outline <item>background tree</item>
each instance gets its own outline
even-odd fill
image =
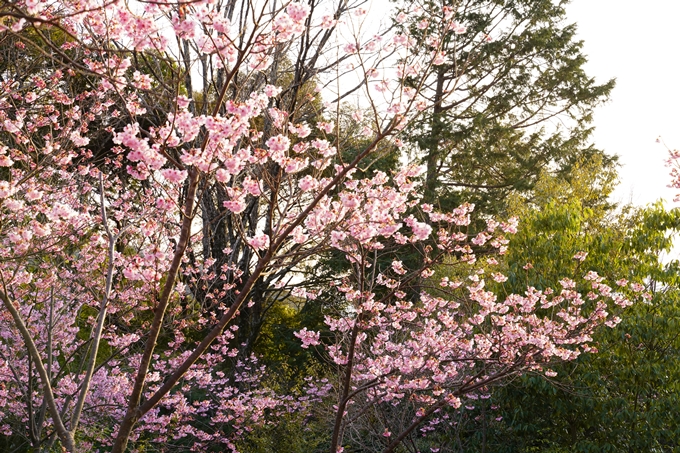
[[[600,331],[596,336],[599,354],[581,356],[572,363],[553,367],[555,377],[526,376],[491,392],[491,398],[477,407],[459,428],[458,439],[470,451],[567,452],[622,451],[674,451],[678,445],[678,432],[670,408],[677,404],[678,348],[677,261],[662,262],[660,257],[670,252],[674,235],[680,226],[677,210],[667,211],[659,204],[648,208],[619,210],[604,200],[613,187],[612,180],[596,160],[582,164],[572,170],[568,183],[547,175],[540,179],[530,200],[515,199],[511,205],[521,217],[518,234],[513,237],[509,245],[508,285],[516,290],[526,285],[542,288],[555,284],[571,261],[576,270],[593,269],[612,279],[624,277],[616,286],[619,292],[643,291],[646,300],[625,311],[620,324],[613,330]]]
[[[414,124],[409,132],[409,141],[427,166],[426,183],[427,201],[445,206],[459,204],[461,200],[477,203],[486,212],[497,212],[505,207],[507,196],[514,192],[525,193],[532,188],[543,171],[564,172],[581,159],[597,155],[603,156],[603,164],[610,165],[612,158],[588,144],[592,109],[607,99],[614,83],[597,84],[583,69],[586,59],[582,51],[582,43],[575,39],[576,25],[568,23],[563,0],[462,0],[450,2],[408,2],[396,20],[415,37],[414,52],[431,54],[433,74],[422,90],[430,106],[422,120]],[[453,18],[452,32],[441,41],[430,35],[428,24],[435,18]]]

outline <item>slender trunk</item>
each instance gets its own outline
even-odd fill
[[[340,442],[342,441],[343,433],[342,423],[348,402],[352,399],[354,394],[350,394],[354,361],[355,355],[357,338],[363,321],[363,317],[360,313],[356,318],[352,331],[350,343],[347,356],[347,361],[343,385],[342,393],[338,402],[338,405],[332,438],[330,453],[336,453]],[[366,257],[362,257],[362,261],[358,269],[359,283],[358,291],[363,295],[366,290],[366,283],[367,279],[365,272],[367,265],[364,261]],[[369,276],[371,281],[375,280],[374,276]]]
[[[47,371],[44,366],[39,353],[30,333],[27,328],[20,314],[16,308],[13,301],[10,300],[5,288],[0,293],[0,298],[3,304],[12,317],[15,325],[21,334],[23,338],[25,345],[38,372],[43,389],[43,393],[53,420],[55,430],[65,449],[71,453],[75,452],[75,442],[72,434],[66,429],[56,403]],[[4,288],[4,277],[2,279]]]
[[[112,453],[122,453],[126,448],[132,430],[136,423],[143,414],[139,409],[141,398],[147,375],[170,298],[183,257],[189,241],[195,197],[200,173],[196,168],[189,168],[189,179],[181,230],[179,239],[161,296],[156,309],[154,318],[140,363],[132,392],[129,398],[127,411],[120,427],[112,449]]]
[[[349,400],[348,396],[351,388],[351,380],[353,369],[354,354],[356,346],[356,340],[359,332],[360,320],[357,319],[354,327],[352,333],[350,346],[348,351],[347,362],[344,379],[343,380],[343,389],[338,404],[332,437],[330,453],[336,453],[341,436],[341,430],[345,409]]]
[[[108,266],[105,284],[105,289],[100,304],[100,308],[96,327],[91,336],[92,344],[85,375],[81,385],[81,390],[72,415],[69,426],[71,433],[75,435],[87,395],[89,391],[90,385],[95,368],[97,356],[107,312],[107,309],[112,288],[114,268],[114,256],[117,239],[117,235],[113,234],[108,225],[108,221],[106,212],[103,176],[100,172],[99,183],[102,221],[109,241],[108,250]]]
[[[430,134],[427,141],[427,154],[425,159],[426,169],[426,174],[424,200],[427,203],[433,203],[437,202],[436,191],[438,180],[438,169],[441,155],[439,147],[440,143],[440,136],[444,126],[441,117],[443,112],[442,107],[444,92],[443,93],[445,73],[443,67],[437,71],[437,79],[432,118],[430,124]]]

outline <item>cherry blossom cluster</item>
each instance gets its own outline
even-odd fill
[[[406,206],[417,207],[417,203],[409,202],[408,192],[415,186],[410,179],[417,171],[408,168],[394,177],[395,184],[404,191],[386,189],[386,178],[377,183],[375,179],[351,182],[352,193],[341,192],[338,198],[352,209],[350,230],[332,231],[333,246],[347,253],[348,262],[355,264],[354,271],[334,286],[346,303],[346,309],[324,320],[336,339],[324,345],[331,361],[343,369],[348,377],[344,388],[338,388],[339,410],[348,412],[338,420],[357,420],[367,408],[382,405],[417,406],[413,421],[413,429],[444,407],[459,408],[491,383],[522,372],[543,370],[551,376],[550,363],[575,359],[582,352],[593,352],[592,332],[603,324],[613,328],[621,319],[608,313],[631,305],[625,294],[603,283],[603,278],[592,272],[585,273],[583,280],[591,289],[586,295],[576,291],[576,282],[563,278],[560,288],[539,290],[529,287],[524,294],[512,294],[502,298],[486,287],[485,279],[490,277],[496,286],[507,280],[499,268],[499,260],[492,256],[480,263],[476,254],[493,252],[502,255],[507,247],[506,235],[518,231],[516,218],[506,222],[487,221],[487,229],[470,236],[467,231],[473,206],[464,205],[449,213],[437,213],[427,204],[420,208],[429,218],[429,223],[420,222],[412,215],[406,215]],[[408,269],[402,261],[396,259],[382,269],[384,258],[378,258],[381,250],[389,257],[389,246],[385,239],[401,244],[423,244],[422,268]],[[442,277],[438,285],[431,285],[437,265],[444,257],[456,270],[457,278]],[[296,333],[304,347],[321,346],[320,333],[305,329]],[[436,248],[424,245],[432,236],[433,225],[437,225]],[[383,203],[375,209],[375,198]],[[339,431],[346,429],[341,421]],[[583,253],[574,258],[581,261]]]

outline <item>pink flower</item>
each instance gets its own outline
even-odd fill
[[[284,152],[288,150],[290,146],[290,139],[282,135],[277,135],[277,136],[270,138],[266,143],[270,150],[274,152]]]
[[[422,222],[412,221],[409,225],[411,228],[415,237],[420,240],[426,240],[430,235],[432,231],[432,227],[427,224]]]
[[[231,211],[236,214],[240,213],[244,211],[246,207],[246,202],[240,199],[236,199],[238,200],[234,200],[226,201],[222,205]]]
[[[494,273],[493,272],[492,277],[496,282],[500,283],[504,282],[508,280],[508,277],[500,273]]]
[[[468,28],[464,25],[453,22],[450,27],[451,31],[452,31],[456,34],[462,34],[466,33],[467,29]]]
[[[291,158],[285,160],[284,172],[289,173],[296,173],[303,170],[307,167],[309,162],[307,158],[303,159],[289,159]]]
[[[6,198],[13,194],[15,190],[15,188],[11,186],[9,182],[7,181],[0,181],[0,198]]]
[[[291,294],[296,297],[302,298],[306,298],[307,294],[307,292],[305,288],[301,287],[296,287],[291,290]]]
[[[617,316],[605,322],[605,325],[608,327],[613,328],[617,326],[621,321],[621,318]]]
[[[400,275],[404,275],[407,272],[403,265],[402,261],[398,261],[396,260],[392,262],[392,268],[396,273]]]
[[[231,174],[226,170],[222,168],[220,168],[216,170],[215,175],[215,179],[220,182],[225,183],[229,181],[231,177]]]
[[[343,47],[343,51],[348,54],[352,54],[357,52],[358,50],[358,48],[356,44],[354,43],[348,43]]]
[[[304,229],[302,226],[298,226],[292,231],[293,241],[298,244],[301,244],[307,241],[308,237],[308,235],[304,233]]]
[[[435,65],[440,65],[445,63],[446,59],[446,54],[441,51],[436,53],[433,59],[432,64]]]
[[[590,271],[586,273],[586,275],[582,278],[589,281],[600,282],[603,278],[598,275],[597,272],[593,271]]]
[[[340,198],[344,207],[348,209],[353,210],[359,207],[361,201],[356,194],[346,193],[341,193]]]
[[[179,109],[186,109],[189,105],[191,101],[192,100],[183,95],[179,95],[176,100],[177,105]]]
[[[308,16],[310,11],[310,7],[306,4],[295,2],[290,4],[286,7],[286,11],[292,20],[296,22],[301,22],[305,20]]]
[[[158,198],[156,201],[156,205],[160,210],[167,211],[171,210],[175,206],[175,202],[169,199],[165,198]]]
[[[306,327],[301,330],[293,333],[293,334],[303,342],[302,347],[306,349],[310,346],[315,346],[320,344],[320,332],[309,331]]]
[[[298,185],[302,191],[309,191],[314,189],[318,187],[318,182],[316,179],[309,175],[307,175],[298,182]]]
[[[30,201],[35,201],[41,199],[43,195],[43,192],[38,190],[34,188],[30,188],[26,191],[25,195],[26,199]]]
[[[253,237],[246,240],[247,243],[252,247],[257,250],[261,250],[265,249],[269,247],[270,241],[269,236],[263,233],[260,233]]]
[[[588,252],[580,251],[574,255],[573,258],[575,260],[582,262],[585,260],[588,254]]]
[[[20,31],[23,27],[26,21],[24,18],[21,18],[12,25],[11,30],[16,33]]]
[[[644,290],[645,286],[639,283],[631,283],[630,285],[631,289],[635,292],[641,292]]]
[[[0,167],[11,167],[14,163],[14,162],[9,156],[2,154],[4,155],[0,155]]]
[[[261,194],[261,192],[259,184],[257,180],[254,180],[248,177],[243,180],[242,185],[245,190],[249,193],[254,196],[257,196]]]
[[[170,169],[163,169],[159,171],[163,177],[170,182],[177,183],[181,183],[186,179],[188,175],[187,171],[182,170]]]
[[[90,139],[86,137],[82,137],[78,131],[73,131],[75,132],[71,133],[70,138],[73,143],[76,147],[82,147],[88,145],[90,141]]]
[[[282,89],[273,85],[266,85],[264,91],[265,95],[269,97],[275,97],[279,95],[281,93]]]
[[[330,146],[330,144],[327,140],[323,139],[316,139],[311,143],[319,152],[323,157],[329,157],[335,155],[337,151],[335,147]]]
[[[326,15],[322,17],[322,21],[321,22],[320,27],[325,30],[333,28],[337,22],[331,15]]]
[[[240,213],[244,211],[247,205],[245,200],[246,194],[242,189],[228,187],[227,192],[230,197],[230,200],[224,202],[222,205],[231,211],[236,214]]]
[[[516,234],[517,232],[518,225],[519,221],[516,217],[511,217],[507,222],[501,223],[501,228],[503,232],[510,234]]]
[[[11,199],[7,199],[5,202],[5,206],[10,210],[14,212],[17,212],[21,210],[24,206],[24,202],[19,200]]]
[[[331,122],[321,122],[317,123],[317,128],[318,128],[328,134],[333,133],[335,126],[334,121],[329,121]]]
[[[294,133],[295,134],[299,137],[301,138],[305,138],[311,134],[311,130],[309,126],[308,125],[303,123],[296,126],[294,125],[290,125],[289,128],[290,132]]]
[[[248,66],[250,70],[257,71],[263,71],[270,67],[273,61],[272,57],[263,53],[255,53],[251,54]]]

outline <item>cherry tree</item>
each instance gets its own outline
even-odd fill
[[[361,163],[402,146],[401,131],[428,106],[420,92],[434,65],[430,57],[413,50],[414,40],[405,30],[363,30],[372,22],[361,4],[311,2],[138,2],[83,0],[23,1],[2,4],[0,18],[2,38],[20,58],[5,68],[0,85],[0,144],[1,256],[0,415],[3,433],[23,435],[35,449],[49,450],[58,442],[69,452],[103,449],[121,452],[146,442],[161,444],[188,438],[194,450],[216,442],[235,452],[238,437],[284,413],[315,411],[318,402],[334,401],[331,451],[341,451],[344,438],[371,408],[386,405],[411,407],[413,415],[402,427],[386,422],[382,450],[392,451],[418,428],[435,421],[442,407],[459,407],[464,399],[509,376],[590,351],[590,332],[609,319],[607,300],[624,307],[628,302],[594,274],[585,275],[593,291],[582,297],[566,279],[561,290],[534,290],[501,298],[484,289],[484,276],[503,281],[502,272],[491,270],[514,225],[489,221],[487,230],[468,234],[470,205],[443,214],[421,201],[420,167],[407,162],[393,174],[378,172],[367,178],[354,177]],[[281,394],[258,383],[264,371],[247,346],[249,325],[260,323],[273,291],[310,299],[327,290],[341,301],[339,311],[327,313],[326,323],[333,338],[305,329],[295,333],[304,346],[323,349],[337,372],[329,381],[311,382],[296,394]],[[331,250],[344,254],[349,271],[314,289],[301,283],[301,268]],[[356,95],[360,106],[351,115],[363,148],[347,161],[341,145],[339,103]],[[461,280],[443,280],[431,289],[434,269],[447,260],[462,270]],[[429,25],[432,38],[456,32],[455,16],[448,15]],[[421,267],[409,270],[398,258],[404,248],[422,251]],[[238,364],[227,374],[223,362],[231,358]],[[481,253],[490,267],[479,266]]]

